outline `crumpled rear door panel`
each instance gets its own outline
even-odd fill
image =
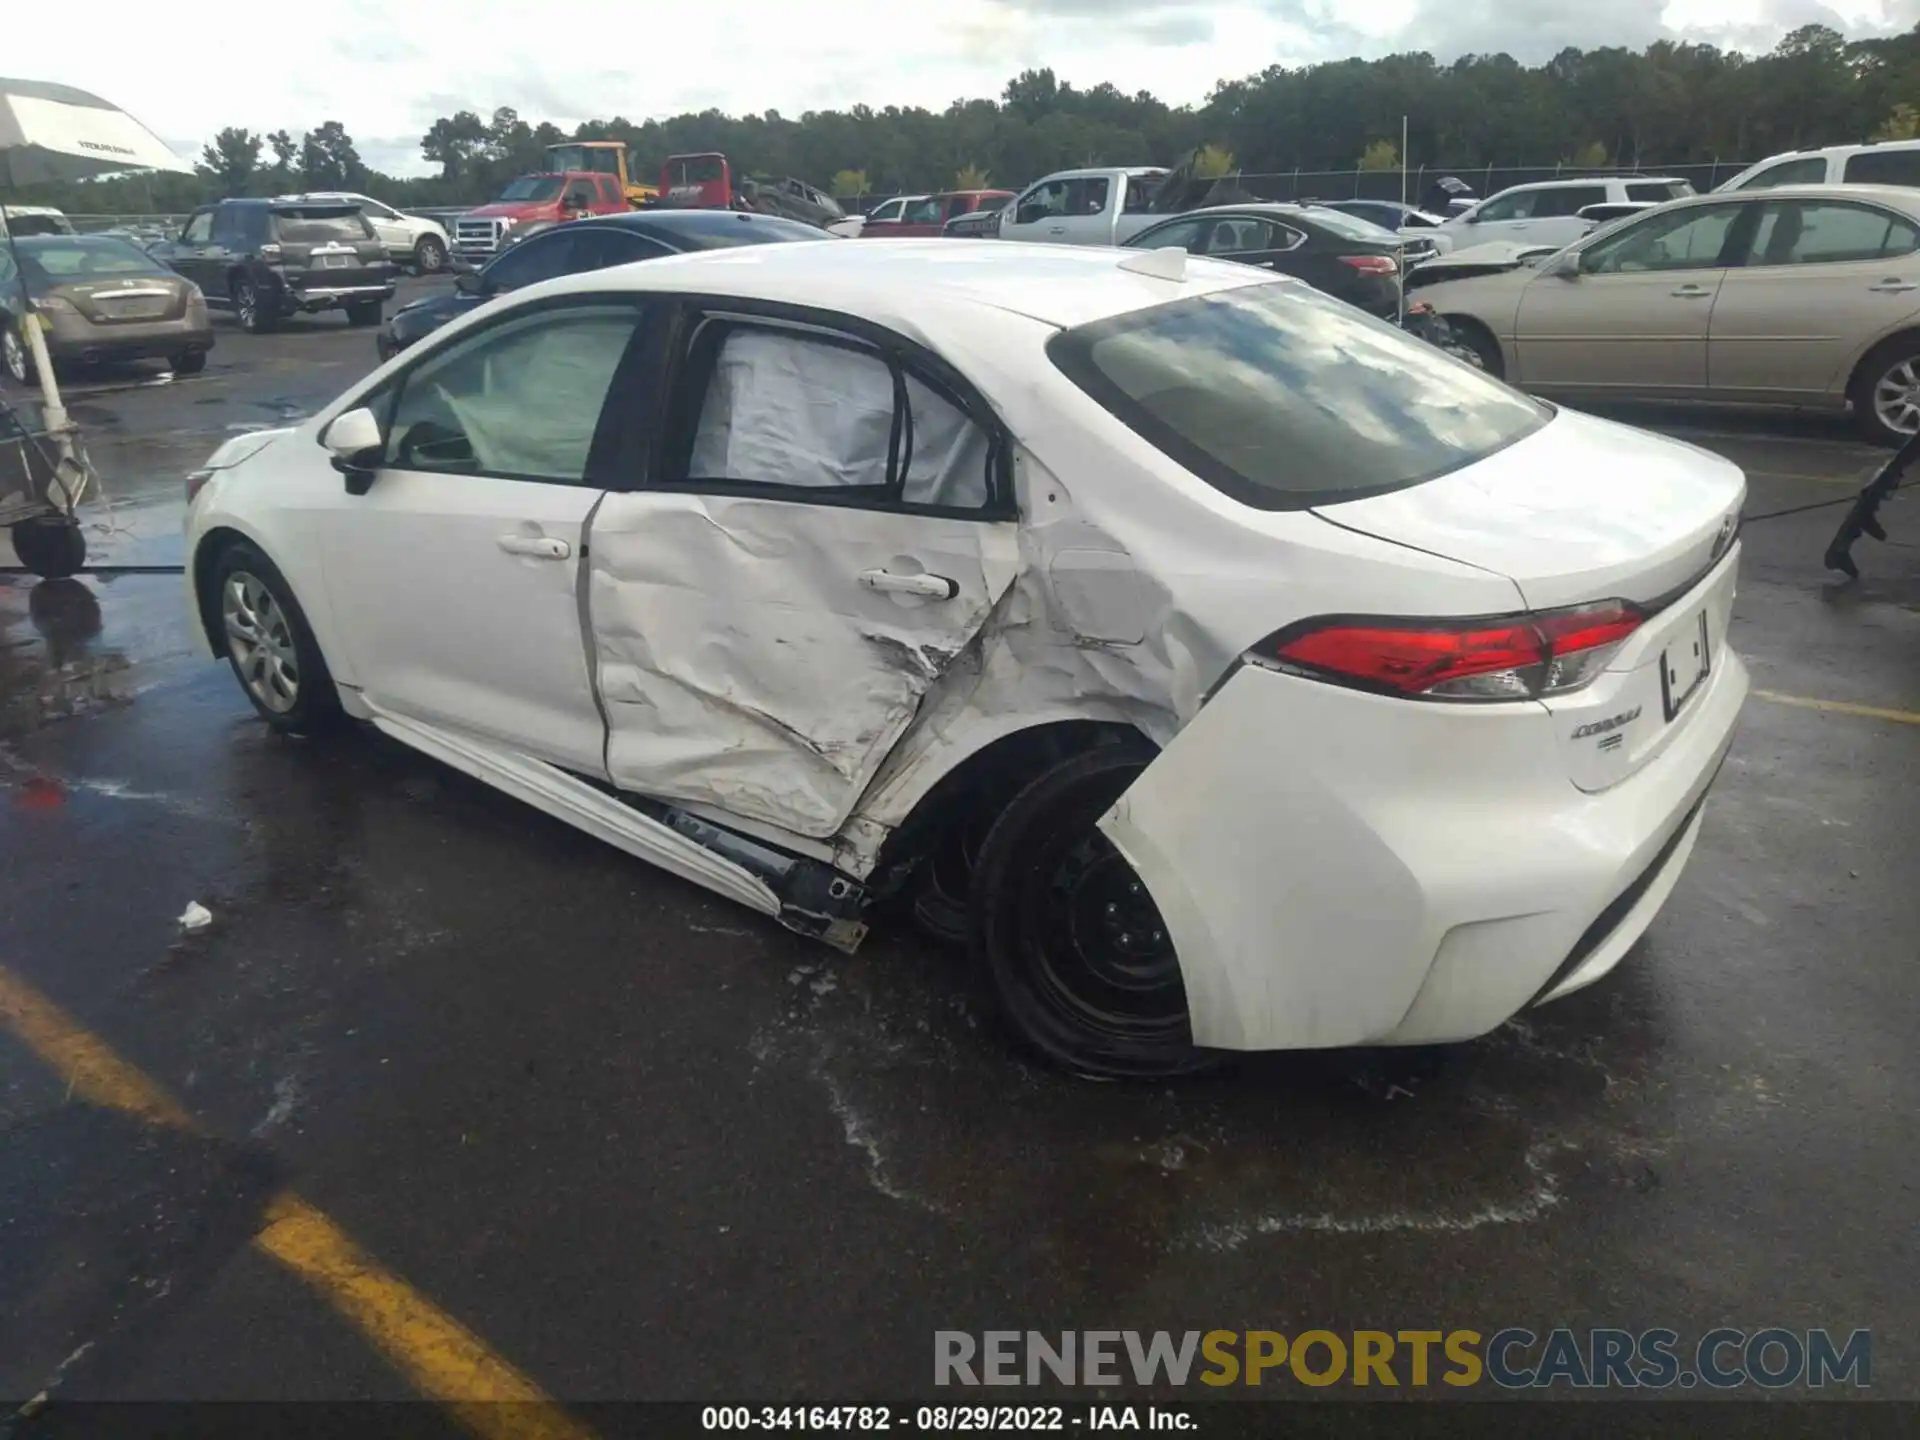
[[[703,803],[813,838],[840,829],[889,752],[908,729],[929,686],[979,631],[1015,576],[1019,555],[1015,524],[772,500],[663,492],[609,494],[593,520],[588,600],[599,691],[609,718],[609,776],[624,789],[666,799]],[[875,570],[948,576],[959,589],[950,601],[871,589],[859,577]]]

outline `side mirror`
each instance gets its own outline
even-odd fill
[[[1577,280],[1581,276],[1579,254],[1571,252],[1563,252],[1549,258],[1540,268],[1540,274],[1568,280]]]
[[[459,293],[476,296],[485,294],[487,287],[478,270],[469,268],[455,272],[454,287]]]
[[[1459,217],[1464,223],[1471,224],[1479,224],[1481,217],[1477,211],[1471,211],[1463,214]]]
[[[321,443],[331,454],[331,465],[345,477],[345,489],[352,495],[364,495],[370,489],[384,449],[384,439],[377,419],[370,410],[362,407],[341,414],[331,422],[321,436]]]

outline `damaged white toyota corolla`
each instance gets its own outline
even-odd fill
[[[541,284],[480,308],[380,369],[304,425],[230,441],[192,478],[189,579],[199,621],[270,725],[301,732],[345,713],[694,882],[847,949],[890,895],[940,937],[967,941],[1012,1030],[1048,1059],[1084,1073],[1169,1074],[1213,1051],[1435,1042],[1470,1037],[1604,975],[1646,928],[1678,878],[1748,685],[1727,638],[1744,478],[1698,449],[1540,404],[1295,282],[1173,253],[913,240],[761,247],[655,261]]]

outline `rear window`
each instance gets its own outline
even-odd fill
[[[1850,156],[1845,163],[1844,178],[1846,182],[1920,187],[1920,149],[1864,151]]]
[[[1685,181],[1629,182],[1625,186],[1626,200],[1644,202],[1658,202],[1685,197],[1696,193],[1691,183]]]
[[[359,211],[330,207],[325,209],[276,209],[273,213],[273,232],[278,241],[296,244],[323,244],[331,242],[352,242],[371,237],[373,233],[369,224]]]
[[[718,156],[704,156],[670,162],[670,180],[672,185],[702,184],[721,180],[725,176],[722,158]]]
[[[62,282],[106,275],[168,274],[157,262],[130,243],[110,237],[59,236],[34,239],[17,247],[27,271]]]
[[[1387,325],[1306,288],[1281,282],[1236,289],[1138,311],[1063,332],[1048,342],[1049,356],[1064,374],[1142,438],[1227,495],[1258,509],[1283,510],[1353,499],[1411,486],[1480,460],[1541,428],[1552,415],[1547,407]]]
[[[1309,207],[1305,215],[1321,227],[1342,238],[1389,244],[1397,243],[1399,237],[1392,231],[1384,228],[1369,218],[1323,207]]]
[[[73,234],[75,229],[63,214],[40,214],[11,212],[0,228],[0,235],[11,233],[15,237]]]

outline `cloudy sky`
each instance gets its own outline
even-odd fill
[[[635,119],[715,106],[732,113],[896,104],[941,108],[955,98],[993,95],[1018,70],[1046,65],[1077,86],[1111,80],[1125,90],[1149,89],[1172,103],[1200,101],[1215,81],[1269,66],[1424,48],[1444,61],[1463,53],[1504,50],[1532,64],[1568,45],[1643,45],[1664,35],[1763,50],[1794,26],[1820,20],[1855,36],[1909,28],[1920,19],[1920,0],[1325,0],[759,0],[703,0],[689,5],[577,0],[548,9],[520,0],[336,0],[292,23],[277,54],[257,48],[276,27],[252,25],[234,46],[210,44],[207,24],[92,27],[82,45],[59,5],[29,3],[7,19],[7,70],[91,90],[132,111],[189,158],[222,125],[299,132],[329,118],[343,121],[368,163],[393,173],[423,173],[417,138],[438,114],[510,104],[530,121],[574,122],[619,113]]]

